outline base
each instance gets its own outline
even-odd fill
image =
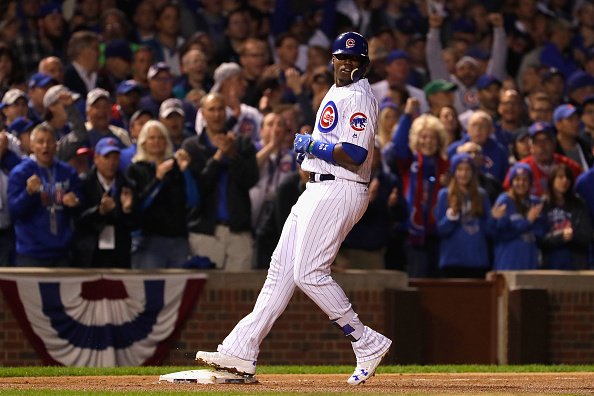
[[[254,376],[234,374],[220,370],[214,370],[202,369],[200,370],[192,370],[176,372],[159,376],[159,382],[164,381],[174,383],[187,383],[210,384],[249,384],[258,382]]]

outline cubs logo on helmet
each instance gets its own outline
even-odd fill
[[[350,38],[346,40],[345,44],[347,48],[351,48],[354,47],[356,43],[354,39],[352,38]]]
[[[357,112],[359,113],[354,113],[350,118],[350,124],[351,128],[358,132],[362,131],[366,128],[367,122],[368,121],[367,116],[363,113]]]
[[[321,132],[325,133],[329,132],[334,129],[337,123],[338,119],[338,114],[336,106],[333,101],[329,101],[323,108],[318,123],[318,128]]]

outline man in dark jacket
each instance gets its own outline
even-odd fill
[[[251,208],[249,190],[258,182],[259,172],[256,160],[256,150],[249,137],[239,136],[227,130],[226,126],[225,99],[218,93],[206,95],[202,102],[201,110],[206,125],[197,135],[186,140],[182,146],[192,157],[191,167],[197,176],[203,198],[201,208],[190,216],[189,226],[190,234],[189,239],[193,255],[206,257],[218,267],[230,270],[246,270],[252,267]]]
[[[119,141],[112,137],[106,137],[99,140],[95,147],[94,166],[82,181],[81,188],[84,199],[84,203],[81,208],[82,212],[76,221],[76,228],[74,242],[74,256],[73,265],[78,266],[96,268],[130,268],[131,232],[134,224],[132,212],[133,206],[133,196],[130,183],[118,169],[120,154]]]

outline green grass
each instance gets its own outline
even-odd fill
[[[64,376],[97,376],[130,375],[155,376],[168,373],[187,370],[200,369],[200,366],[171,366],[149,367],[118,367],[114,368],[70,367],[50,367],[33,366],[29,367],[0,367],[0,377],[15,377]],[[432,365],[428,366],[418,365],[379,366],[378,373],[466,373],[473,372],[508,373],[515,372],[519,373],[538,372],[594,372],[594,365]],[[258,374],[350,374],[353,366],[258,366]]]

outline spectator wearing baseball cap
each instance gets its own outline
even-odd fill
[[[491,74],[483,74],[478,79],[476,83],[478,105],[478,109],[486,112],[495,120],[498,116],[498,108],[500,96],[500,90],[502,86],[502,82]],[[466,127],[469,119],[475,110],[468,110],[461,114],[460,115],[460,119],[463,126]]]
[[[118,86],[115,93],[116,100],[112,109],[112,117],[111,124],[127,129],[129,128],[129,119],[139,108],[141,86],[133,79],[129,79],[121,82]]]
[[[535,122],[528,129],[530,137],[530,155],[520,161],[520,163],[527,164],[531,169],[534,181],[531,187],[531,193],[539,197],[543,195],[547,190],[547,185],[550,174],[548,173],[553,165],[559,163],[565,163],[571,170],[576,178],[582,171],[581,166],[576,162],[565,156],[555,152],[556,141],[555,132],[553,125],[547,122]],[[505,190],[510,187],[509,176],[504,183]]]
[[[110,97],[109,92],[101,88],[96,88],[87,93],[86,106],[86,111],[87,121],[85,125],[88,132],[88,143],[89,147],[94,147],[101,138],[106,137],[113,137],[119,140],[121,147],[127,147],[131,145],[131,140],[126,130],[110,124],[112,105],[112,101]]]
[[[31,75],[28,83],[29,111],[29,118],[38,122],[42,121],[45,110],[43,103],[43,99],[48,89],[52,86],[58,83],[50,76],[40,72]]]
[[[190,136],[184,129],[184,122],[185,114],[182,101],[176,98],[171,98],[166,100],[161,104],[159,112],[159,119],[166,127],[175,150],[181,147],[182,144],[185,139]]]
[[[149,89],[149,93],[140,99],[139,108],[150,110],[155,118],[157,118],[161,104],[164,100],[174,97],[173,90],[173,77],[170,66],[164,62],[159,62],[152,65],[149,69],[147,76]],[[192,104],[182,99],[185,115],[185,122],[194,123],[196,119],[196,110]]]
[[[133,210],[133,196],[130,182],[119,169],[120,153],[120,143],[118,139],[111,137],[104,137],[99,140],[94,148],[93,167],[82,180],[81,189],[83,199],[80,214],[75,223],[75,237],[73,243],[73,263],[77,266],[92,268],[130,268],[131,232],[134,227]]]
[[[568,95],[571,102],[578,105],[582,104],[585,97],[594,94],[594,77],[588,73],[582,70],[579,70],[569,76],[567,80],[566,86]]]
[[[491,56],[485,70],[482,70],[478,60],[470,55],[466,55],[456,62],[453,74],[450,75],[442,58],[441,29],[444,17],[437,15],[431,15],[429,19],[430,28],[427,36],[426,55],[430,78],[433,80],[442,79],[455,83],[458,87],[455,104],[459,114],[470,109],[475,109],[478,105],[476,81],[485,72],[503,82],[506,75],[506,64],[507,44],[503,18],[501,14],[497,13],[489,15],[489,21],[493,28],[493,36],[492,45],[489,52],[498,56]]]
[[[228,105],[226,109],[228,125],[232,125],[232,131],[239,135],[248,136],[255,145],[260,140],[259,136],[263,118],[262,113],[257,109],[240,101],[243,96],[247,87],[247,83],[242,74],[242,70],[239,64],[232,62],[224,62],[215,69],[214,76],[214,85],[209,93],[219,93],[224,97],[227,104],[233,104],[233,106]],[[200,111],[195,121],[195,131],[202,131],[205,125],[204,118]],[[275,78],[273,83],[278,88],[278,79]]]
[[[579,127],[580,117],[578,109],[574,106],[570,104],[564,104],[557,107],[553,114],[554,125],[557,132],[556,137],[557,141],[556,150],[558,154],[564,155],[581,165],[582,170],[586,170],[592,166],[594,159],[592,153],[592,148],[589,144],[583,137],[579,135]]]
[[[541,78],[542,84],[542,88],[547,95],[551,98],[551,101],[555,107],[560,104],[564,101],[565,89],[565,78],[562,72],[555,68],[549,68],[543,72]]]
[[[25,117],[19,116],[11,123],[7,127],[7,131],[13,135],[17,137],[20,143],[20,147],[23,154],[28,156],[31,152],[30,141],[30,133],[34,127],[35,127],[36,123],[30,120]]]
[[[129,133],[132,143],[130,146],[121,150],[120,159],[120,170],[125,173],[128,166],[132,163],[132,159],[136,153],[137,149],[137,140],[141,130],[145,123],[154,118],[150,110],[143,109],[139,109],[130,117],[129,126]]]
[[[50,125],[54,129],[57,139],[61,139],[72,131],[75,130],[82,134],[86,134],[83,117],[77,107],[77,102],[80,97],[80,95],[71,91],[63,85],[59,84],[48,88],[43,98],[44,114],[44,118]],[[66,161],[69,159],[60,155],[61,151],[59,146],[58,151],[58,155],[62,160]]]
[[[539,56],[539,63],[546,67],[553,67],[559,70],[567,78],[580,69],[579,64],[574,60],[572,55],[569,52],[572,44],[571,37],[574,27],[572,23],[562,18],[553,18],[550,22],[550,36],[547,42],[545,42]]]
[[[25,92],[16,88],[14,88],[9,90],[4,94],[0,103],[0,108],[5,118],[5,123],[9,124],[14,121],[17,117],[21,116],[26,117],[28,113],[28,98]]]
[[[447,106],[454,106],[455,98],[454,96],[455,92],[458,88],[456,84],[442,79],[435,80],[432,80],[423,87],[423,91],[429,107],[429,113],[438,116],[442,107]]]
[[[127,40],[119,39],[115,39],[108,42],[105,47],[105,63],[103,71],[108,77],[114,88],[118,86],[118,84],[130,78],[131,76],[131,67],[133,55],[130,44]]]
[[[410,84],[409,81],[411,74],[410,55],[405,51],[397,49],[388,53],[385,59],[385,79],[370,85],[375,96],[379,103],[385,98],[390,96],[390,87],[395,86],[405,87],[410,97],[416,98],[420,104],[420,111],[425,112],[429,109],[426,98],[422,90]]]

